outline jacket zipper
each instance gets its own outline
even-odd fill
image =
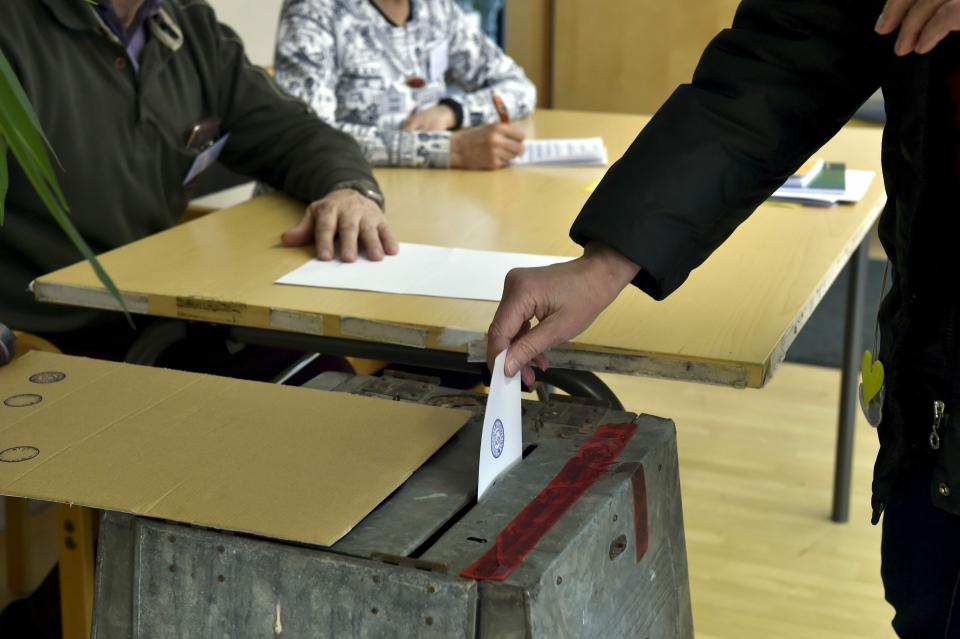
[[[929,438],[930,447],[934,450],[939,450],[940,446],[940,439],[939,430],[945,414],[945,402],[936,399],[933,404],[934,412],[934,419],[932,429]]]
[[[945,351],[948,358],[948,377],[947,382],[948,388],[953,388],[957,369],[958,352],[956,352],[955,337],[956,326],[958,319],[958,304],[954,302],[949,313],[945,330]],[[945,402],[936,399],[933,404],[934,412],[934,419],[932,428],[929,438],[930,447],[934,450],[940,450],[940,431],[945,415]]]

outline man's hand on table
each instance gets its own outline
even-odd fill
[[[572,261],[540,268],[513,269],[507,276],[502,300],[488,331],[487,361],[492,368],[497,354],[509,347],[505,363],[505,372],[509,377],[521,370],[523,382],[529,386],[536,378],[530,364],[534,363],[544,370],[548,367],[544,354],[549,348],[569,340],[585,330],[634,278],[640,270],[638,266],[615,250],[598,242],[591,242],[586,247],[583,256]],[[535,317],[539,323],[531,328],[530,320]]]
[[[282,235],[282,242],[288,246],[301,246],[314,242],[319,260],[331,260],[336,256],[334,242],[338,237],[340,248],[340,259],[345,262],[354,262],[358,256],[358,246],[361,242],[369,260],[380,261],[386,255],[393,255],[398,252],[399,246],[383,212],[375,202],[352,189],[339,189],[309,205],[301,222]]]
[[[931,51],[951,32],[960,31],[960,0],[887,0],[875,29],[879,34],[886,35],[900,29],[894,48],[897,55],[904,56],[910,53],[925,54]]]

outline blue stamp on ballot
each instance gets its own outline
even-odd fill
[[[491,452],[494,458],[499,458],[503,451],[505,440],[505,432],[503,424],[499,418],[494,423],[491,430],[491,439],[490,443],[491,447]]]

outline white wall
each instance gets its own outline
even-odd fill
[[[232,27],[243,39],[249,57],[253,63],[264,66],[272,65],[278,19],[282,0],[208,0],[217,12],[220,21]]]

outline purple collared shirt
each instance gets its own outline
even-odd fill
[[[138,72],[142,55],[147,42],[149,32],[147,26],[147,20],[157,15],[160,11],[162,0],[145,0],[137,12],[129,29],[125,31],[112,5],[109,0],[98,0],[96,7],[105,23],[109,27],[125,46],[129,57],[134,67]]]

